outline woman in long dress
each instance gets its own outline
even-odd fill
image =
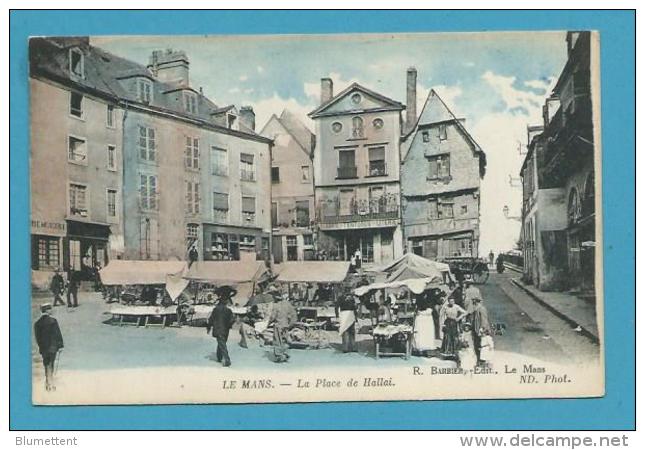
[[[459,339],[460,329],[459,322],[466,316],[466,311],[455,303],[454,298],[450,298],[447,304],[445,304],[440,315],[444,315],[445,319],[443,323],[443,337],[441,351],[442,355],[453,357],[457,356],[459,348]]]
[[[414,329],[413,350],[417,353],[424,356],[429,356],[428,353],[437,349],[437,346],[435,338],[435,327],[432,308],[431,307],[429,299],[424,296],[420,296],[417,301],[417,311],[414,322]]]

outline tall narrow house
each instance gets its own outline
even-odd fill
[[[402,235],[400,211],[399,144],[401,133],[401,111],[405,108],[402,104],[355,83],[334,96],[332,79],[321,79],[321,105],[308,115],[315,121],[316,149],[313,159],[317,225],[319,232],[318,251],[324,251],[330,259],[348,260],[359,249],[365,264],[388,262],[402,254]]]
[[[408,131],[402,138],[401,188],[403,195],[403,222],[407,251],[432,259],[460,256],[478,256],[480,206],[480,180],[485,175],[486,155],[466,129],[462,119],[458,119],[450,110],[435,91],[431,90],[418,118],[408,117]],[[415,89],[408,82],[408,89]]]

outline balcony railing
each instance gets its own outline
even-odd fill
[[[377,199],[363,200],[352,199],[342,205],[338,199],[322,200],[318,203],[317,212],[320,223],[326,224],[380,220],[389,220],[399,218],[399,209],[400,201],[398,194],[387,194]]]
[[[338,167],[337,170],[337,178],[340,179],[348,179],[357,178],[357,167],[353,166],[346,166],[344,167]]]
[[[369,177],[387,176],[387,167],[385,161],[371,161],[366,168],[366,172]]]

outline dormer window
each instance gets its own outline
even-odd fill
[[[80,49],[74,48],[69,50],[69,55],[70,67],[69,65],[70,74],[75,77],[84,78],[84,56]]]
[[[229,129],[233,129],[234,128],[237,117],[236,115],[232,114],[227,114],[227,126]]]
[[[183,96],[184,102],[184,106],[186,111],[193,114],[197,114],[197,99],[195,95],[193,93],[189,92],[184,92]]]
[[[152,84],[149,80],[145,79],[139,79],[137,82],[137,89],[138,97],[141,102],[148,103],[152,100]]]

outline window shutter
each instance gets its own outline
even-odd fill
[[[243,212],[248,213],[255,213],[255,197],[243,197],[242,200],[242,208]]]
[[[434,158],[429,160],[429,178],[433,179],[438,178],[438,161]]]
[[[438,209],[437,201],[435,200],[430,200],[428,203],[428,218],[431,219],[437,219],[438,217]]]
[[[369,151],[369,161],[383,161],[385,158],[385,147],[376,147],[374,148],[370,148]]]
[[[157,208],[157,181],[156,176],[150,176],[149,179],[149,186],[148,190],[149,200],[150,209],[156,210]]]
[[[442,160],[442,172],[441,176],[446,177],[450,176],[450,159],[449,155],[446,155],[441,158]]]
[[[220,193],[214,193],[214,209],[224,210],[228,210],[229,209],[228,200],[228,194]]]
[[[240,161],[251,164],[253,164],[254,158],[255,157],[251,154],[241,153],[240,156]]]

